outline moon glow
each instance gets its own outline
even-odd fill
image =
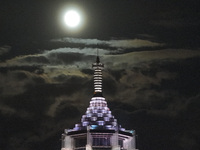
[[[76,27],[80,24],[81,18],[78,12],[74,10],[70,10],[68,11],[67,11],[64,17],[64,20],[67,26],[72,28]]]

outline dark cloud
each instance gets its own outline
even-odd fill
[[[32,63],[43,64],[49,64],[49,63],[48,59],[42,56],[31,56],[24,58],[24,61],[28,63]]]
[[[82,56],[83,56],[82,54],[72,53],[51,53],[49,56],[49,58],[53,64],[58,64],[62,63],[67,64],[72,64],[77,61],[81,61],[82,59],[81,55]]]
[[[199,93],[199,85],[200,81],[199,78],[200,72],[198,68],[199,66],[199,57],[195,57],[197,58],[191,58],[184,60],[182,60],[175,62],[161,64],[161,66],[159,66],[159,70],[166,70],[173,73],[176,73],[176,78],[170,79],[163,79],[160,84],[161,86],[157,88],[162,91],[163,90],[167,89],[173,91],[179,92],[182,96],[190,96],[188,97],[195,95]],[[154,68],[152,67],[151,67],[152,69]]]
[[[68,119],[66,120],[70,119],[68,120],[75,118],[79,119],[81,118],[77,118],[81,115],[79,110],[78,110],[76,106],[71,106],[73,105],[68,104],[65,102],[61,103],[60,103],[59,107],[58,105],[59,108],[60,109],[56,111],[56,120],[61,121],[59,120],[64,120]],[[69,115],[70,114],[72,115]]]
[[[126,73],[125,69],[117,70],[110,70],[109,68],[108,72],[114,77],[116,81],[120,81],[119,80],[124,74],[126,74]]]
[[[81,71],[86,74],[91,75],[93,75],[94,71],[91,69],[82,69]]]
[[[114,80],[110,77],[106,77],[108,78],[104,78],[103,83],[103,90],[104,88],[103,93],[105,93],[105,95],[111,95],[111,96],[116,94],[117,90],[117,85],[115,81],[116,80]]]
[[[13,66],[9,67],[1,67],[0,70],[1,73],[7,73],[8,71],[21,70],[31,72],[33,73],[34,72],[42,73],[43,71],[43,69],[39,66]]]
[[[45,143],[53,139],[59,142],[61,130],[64,130],[65,126],[72,127],[75,122],[71,120],[76,119],[74,120],[78,121],[80,117],[80,110],[77,109],[77,103],[75,99],[79,99],[79,97],[74,98],[72,95],[78,91],[83,91],[80,88],[80,84],[84,84],[85,79],[72,77],[67,79],[69,80],[62,84],[50,84],[43,82],[36,82],[39,84],[26,85],[26,91],[13,97],[9,96],[5,97],[0,101],[4,103],[4,109],[0,108],[1,119],[3,122],[1,129],[6,128],[8,129],[1,132],[2,137],[7,141],[12,142],[12,144],[8,145],[1,141],[1,148],[9,149],[14,147],[17,149],[33,149],[36,147],[40,148],[45,146],[49,147]],[[52,140],[54,146],[52,147],[60,147],[57,145]],[[68,96],[70,96],[72,100],[69,100]],[[71,121],[66,122],[66,118]],[[19,132],[14,132],[16,130]],[[13,135],[10,137],[11,133]]]
[[[167,149],[171,146],[171,149],[181,149],[185,147],[191,147],[197,150],[199,147],[197,135],[199,134],[199,125],[197,121],[199,116],[199,111],[195,108],[199,107],[199,103],[197,102],[199,98],[198,97],[191,98],[187,103],[184,110],[180,111],[176,116],[172,117],[167,114],[162,115],[161,111],[165,111],[160,107],[160,113],[155,114],[154,110],[155,108],[148,108],[138,109],[133,106],[135,105],[126,104],[122,101],[118,102],[112,102],[108,104],[113,111],[114,116],[118,118],[118,121],[123,127],[136,129],[137,139],[137,143],[138,147],[145,149],[149,149],[146,147],[150,146],[155,149]],[[179,101],[174,99],[172,102]],[[188,140],[189,140],[187,144],[184,143]],[[166,103],[162,105],[169,105]],[[194,107],[190,105],[197,105]],[[144,145],[144,141],[146,141],[145,143]],[[179,107],[181,106],[176,106]]]
[[[186,146],[187,148],[191,147],[195,149],[199,148],[198,140],[199,126],[197,121],[200,113],[197,108],[199,107],[199,70],[198,72],[199,57],[176,61],[151,62],[147,67],[138,67],[133,69],[134,73],[143,73],[143,79],[139,81],[140,85],[133,84],[140,87],[140,89],[134,92],[135,98],[132,93],[129,93],[129,97],[125,99],[119,97],[120,91],[117,92],[118,97],[109,97],[113,100],[108,103],[115,116],[117,116],[118,120],[122,126],[136,129],[137,134],[138,146],[143,149],[148,149],[149,146],[154,149],[167,149],[171,146],[171,149],[181,149]],[[122,78],[128,75],[127,72],[121,71],[121,74],[116,79]],[[145,85],[142,84],[145,78],[152,78],[149,83],[145,81]],[[138,80],[137,76],[133,76],[134,80]],[[133,86],[132,92],[137,90]],[[169,76],[166,74],[174,74],[173,76]],[[132,82],[129,78],[126,82]],[[155,85],[154,79],[158,80]],[[159,71],[163,73],[158,76]],[[183,144],[188,140],[188,144]],[[124,87],[121,82],[121,87]],[[125,101],[129,99],[129,102]],[[138,99],[136,101],[132,99]],[[145,144],[142,142],[146,141]]]
[[[0,55],[2,55],[9,52],[11,48],[11,46],[6,45],[1,47],[0,48]]]

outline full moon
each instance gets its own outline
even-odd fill
[[[79,13],[77,11],[73,10],[68,10],[70,11],[67,11],[64,17],[64,22],[65,20],[66,25],[72,28],[77,27],[80,23],[81,19]]]

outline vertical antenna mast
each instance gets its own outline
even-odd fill
[[[96,63],[100,63],[99,52],[98,48],[97,50],[97,54]]]

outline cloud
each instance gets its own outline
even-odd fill
[[[33,55],[25,55],[19,56],[9,59],[4,62],[0,63],[0,66],[3,67],[8,67],[19,66],[17,67],[22,66],[33,66],[42,65],[47,63],[47,59],[45,59],[45,57],[41,54],[35,54]]]
[[[161,46],[161,47],[165,45],[162,43],[151,42],[151,41],[139,39],[129,39],[125,40],[112,40],[106,43],[112,47],[125,48],[134,48],[149,47],[154,47]]]
[[[16,113],[15,109],[12,108],[8,106],[1,104],[0,105],[0,113],[2,113],[4,115],[8,115]]]
[[[11,46],[6,45],[1,47],[0,48],[0,55],[2,55],[9,52],[11,50]]]
[[[49,50],[45,50],[39,54],[26,55],[15,57],[4,62],[0,63],[1,68],[2,67],[23,66],[39,66],[44,67],[43,69],[47,67],[55,67],[64,66],[82,69],[87,68],[94,61],[96,53],[96,48],[71,48],[65,47],[67,48],[61,48]],[[193,51],[185,49],[167,49],[159,50],[145,51],[145,49],[142,51],[131,51],[125,54],[122,54],[124,53],[112,55],[110,54],[111,50],[101,49],[99,51],[101,56],[102,55],[103,55],[102,60],[106,65],[106,66],[113,67],[117,67],[127,68],[130,66],[134,66],[139,63],[144,62],[155,60],[171,59],[170,60],[176,59],[180,59],[189,58],[200,55],[200,51]],[[135,40],[131,40],[129,41],[115,41],[111,43],[115,46],[118,42],[120,45],[124,45],[121,43],[124,43],[128,47],[132,45],[136,45],[134,44],[138,42],[144,46],[146,44],[142,44],[145,41]],[[150,43],[146,45],[155,45],[150,42]]]
[[[161,47],[165,45],[164,43],[160,43],[154,42],[148,40],[138,39],[132,39],[116,40],[107,40],[109,41],[94,39],[84,39],[74,38],[70,38],[66,37],[68,38],[56,39],[51,40],[51,42],[58,42],[71,43],[75,43],[87,45],[106,45],[110,47],[117,48],[134,48],[151,47]]]
[[[45,50],[39,54],[34,54],[18,56],[11,59],[9,59],[4,62],[0,63],[0,66],[3,67],[22,66],[60,66],[58,65],[65,66],[73,66],[77,68],[78,67],[83,67],[90,64],[87,63],[90,62],[94,60],[94,56],[96,56],[97,50],[96,52],[96,48],[82,48],[84,49],[76,48],[71,48],[67,47],[65,48],[61,48],[49,50]],[[99,49],[101,55],[104,55],[109,52],[108,51],[103,49]]]
[[[73,54],[73,49],[64,48],[62,49],[55,49],[43,52],[43,53],[35,55],[27,55],[19,57],[16,57],[5,62],[0,64],[2,68],[7,66],[8,71],[7,69],[6,73],[2,73],[0,82],[3,86],[0,91],[6,95],[12,94],[16,95],[25,92],[26,85],[32,85],[36,84],[37,80],[46,83],[56,83],[56,84],[69,81],[69,77],[74,76],[82,78],[88,78],[88,73],[80,70],[91,68],[91,64],[95,61],[95,56],[89,53],[83,54],[81,49],[77,49]],[[135,88],[140,87],[144,84],[149,84],[158,85],[161,81],[165,83],[164,79],[173,78],[176,74],[167,71],[147,69],[154,67],[149,63],[156,64],[167,62],[174,62],[185,59],[200,56],[200,51],[195,51],[180,49],[165,49],[158,51],[151,51],[131,52],[126,54],[108,55],[103,55],[102,60],[105,64],[105,69],[110,69],[113,74],[112,80],[114,81],[114,78],[118,78],[118,82],[122,83],[124,88],[131,87],[135,86]],[[124,71],[116,73],[118,69],[122,69],[123,67]],[[32,67],[32,65],[38,65],[38,67]],[[141,72],[137,72],[137,68],[139,68]],[[129,69],[135,69],[132,71]],[[20,70],[26,70],[24,71],[18,71]],[[172,66],[169,68],[173,68]]]
[[[76,106],[79,104],[72,98],[75,98],[73,94],[69,97],[65,95],[62,95],[58,97],[56,97],[54,103],[52,103],[49,107],[49,108],[46,113],[47,115],[51,117],[55,117],[58,120],[64,119],[68,118],[68,119],[76,117],[79,117],[80,115],[80,110]]]
[[[73,38],[65,37],[67,38],[57,39],[52,39],[51,42],[57,42],[72,43],[78,43],[86,45],[100,45],[98,44],[102,45],[106,43],[107,42],[103,40],[93,39],[87,39]]]
[[[0,74],[1,95],[11,95],[9,96],[17,95],[24,92],[26,89],[26,85],[30,83],[31,82],[32,82],[28,76],[31,74],[28,75],[28,72],[20,71],[10,71],[5,74]]]
[[[149,62],[154,61],[159,61],[157,60],[164,61],[174,61],[189,58],[195,57],[199,57],[200,55],[200,51],[195,51],[184,49],[163,49],[163,50],[156,51],[158,50],[153,51],[149,51],[133,52],[128,53],[124,54],[112,55],[106,55],[102,58],[104,63],[110,68],[116,69],[119,68],[129,69],[133,67],[138,67],[138,65],[140,66],[145,65]]]
[[[97,48],[91,48],[87,47],[83,48],[77,48],[63,47],[64,48],[59,48],[50,50],[46,50],[45,49],[44,54],[48,55],[52,53],[73,53],[77,54],[76,53],[80,54],[89,55],[96,55],[97,51]],[[101,55],[108,54],[109,52],[109,50],[99,48],[100,53]]]
[[[139,109],[143,109],[147,110],[154,115],[176,117],[187,109],[188,103],[188,97],[189,99],[198,95],[200,82],[199,77],[200,75],[198,69],[199,57],[183,58],[175,60],[166,60],[168,59],[159,60],[161,59],[144,62],[143,61],[143,65],[132,65],[132,67],[121,69],[123,67],[115,68],[113,70],[105,71],[111,75],[109,81],[112,81],[114,85],[110,89],[114,88],[116,94],[111,93],[107,92],[106,98],[112,101],[121,101],[128,104],[133,105],[134,108]],[[104,78],[106,77],[104,72]],[[102,81],[106,81],[105,79]],[[104,83],[103,86],[104,89]]]

